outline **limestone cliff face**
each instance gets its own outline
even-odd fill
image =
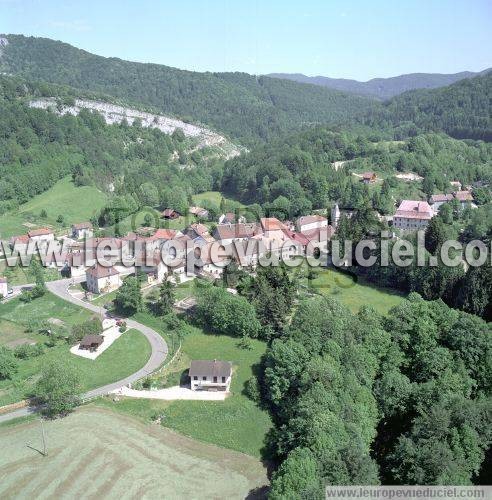
[[[58,105],[56,99],[48,97],[31,100],[29,104],[31,108],[50,109],[60,115],[70,114],[75,116],[78,115],[81,109],[87,109],[98,112],[104,119],[107,124],[118,124],[125,120],[131,125],[136,120],[140,120],[142,127],[147,127],[156,128],[167,134],[171,134],[178,128],[182,129],[186,137],[193,138],[197,140],[195,148],[216,147],[223,149],[226,157],[230,157],[237,156],[240,152],[238,148],[221,135],[204,127],[187,123],[177,119],[162,115],[154,114],[135,109],[100,101],[96,101],[84,99],[76,99],[75,104],[71,106],[65,105]]]

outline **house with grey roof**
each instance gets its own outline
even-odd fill
[[[228,361],[212,360],[193,360],[191,362],[189,371],[191,390],[195,391],[200,390],[218,391],[229,392],[232,374],[232,363]]]

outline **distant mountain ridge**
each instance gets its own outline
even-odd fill
[[[461,80],[475,77],[490,72],[492,68],[488,68],[480,72],[473,72],[465,71],[453,74],[415,73],[386,78],[375,78],[365,82],[349,79],[343,79],[331,78],[323,76],[316,76],[310,77],[302,74],[272,73],[265,76],[277,78],[286,79],[300,83],[307,83],[364,96],[375,97],[379,99],[385,100],[410,90],[425,89],[432,89],[450,85]]]

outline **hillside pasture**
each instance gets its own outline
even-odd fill
[[[24,234],[31,228],[49,226],[56,231],[69,226],[73,223],[87,221],[104,207],[107,201],[107,195],[93,186],[75,186],[69,177],[61,180],[48,190],[36,196],[26,203],[21,205],[16,209],[0,216],[0,238],[4,239],[14,235]],[[63,215],[64,219],[63,226],[56,221],[59,215]],[[43,219],[40,215],[43,210],[46,211],[47,217]]]

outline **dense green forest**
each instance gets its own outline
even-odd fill
[[[456,138],[492,140],[492,131],[490,107],[492,74],[467,79],[439,89],[410,91],[394,98],[383,104],[377,100],[309,84],[299,83],[289,80],[237,73],[197,73],[155,64],[144,64],[97,56],[58,41],[19,35],[7,35],[8,44],[0,53],[0,71],[32,79],[72,86],[81,90],[103,93],[135,104],[178,116],[182,119],[204,123],[248,145],[316,124],[336,124],[357,129],[368,127],[381,132],[388,138],[399,139],[430,131],[443,131]]]
[[[491,111],[492,95],[492,71],[488,74],[460,81],[449,86],[430,90],[420,90],[410,91],[394,98],[385,104],[383,110],[372,111],[366,123],[376,127],[395,127],[395,138],[404,137],[417,131],[443,131],[453,137],[460,139],[479,139],[492,142],[492,115]]]
[[[156,129],[146,129],[136,124],[106,125],[103,118],[96,113],[84,110],[77,116],[66,115],[61,117],[54,113],[28,107],[28,99],[33,96],[54,95],[65,101],[71,98],[65,89],[45,84],[32,84],[23,79],[1,76],[0,81],[0,174],[0,213],[12,209],[54,185],[61,178],[71,175],[77,185],[93,184],[107,191],[110,186],[115,195],[111,205],[127,207],[127,212],[135,211],[139,206],[157,206],[169,196],[167,185],[171,187],[177,203],[192,193],[211,189],[214,181],[212,174],[214,166],[209,164],[199,151],[188,156],[186,150],[190,146],[180,133],[168,135]],[[202,168],[190,168],[185,172],[181,167],[182,162],[193,166],[197,162]],[[177,151],[179,157],[175,159],[173,153]]]
[[[273,452],[282,462],[273,477],[270,498],[324,498],[324,484],[485,484],[487,471],[486,452],[492,440],[492,427],[489,414],[490,408],[492,331],[486,323],[476,317],[450,309],[440,301],[427,302],[415,293],[383,319],[368,307],[355,316],[333,299],[321,298],[302,302],[281,338],[273,341],[265,359],[260,383],[264,401],[271,410],[275,425],[269,441]]]
[[[207,124],[247,144],[260,138],[266,140],[281,133],[318,123],[351,122],[352,116],[381,105],[373,100],[311,85],[300,84],[290,81],[250,75],[243,73],[200,73],[181,70],[161,65],[130,62],[115,58],[103,58],[54,40],[16,35],[8,35],[9,44],[2,51],[0,58],[0,70],[38,80],[69,85],[80,89],[101,92],[141,105],[150,106],[161,112],[174,114],[182,118]]]
[[[228,161],[225,166],[222,187],[224,191],[232,193],[247,203],[257,203],[281,218],[295,217],[312,209],[324,209],[334,201],[338,201],[344,208],[358,208],[369,205],[383,213],[392,213],[399,196],[397,189],[403,183],[394,178],[395,173],[414,172],[425,178],[419,186],[423,196],[429,196],[433,193],[451,191],[450,181],[459,180],[465,185],[480,181],[486,183],[492,181],[492,145],[481,141],[459,141],[442,134],[423,134],[403,142],[371,141],[374,137],[322,127],[317,127],[256,147],[246,154]],[[376,171],[384,178],[384,182],[370,188],[351,175],[352,170]],[[344,160],[350,160],[343,168],[335,170],[331,163]]]

